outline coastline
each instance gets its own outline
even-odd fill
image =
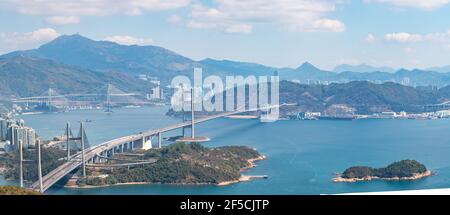
[[[410,177],[398,177],[386,178],[382,178],[375,176],[370,176],[362,178],[344,178],[339,175],[331,180],[334,182],[335,183],[345,182],[346,183],[354,183],[360,181],[369,181],[377,179],[391,181],[401,181],[412,180],[416,180],[431,176],[434,174],[432,171],[428,170],[423,173],[416,173],[412,176]]]
[[[64,187],[66,188],[73,189],[86,189],[101,188],[113,186],[132,185],[143,185],[158,184],[162,184],[164,183],[142,182],[134,182],[118,183],[114,184],[96,185],[88,185],[80,186],[76,184],[76,181],[72,181],[75,179],[70,179]],[[230,185],[236,183],[242,182],[249,181],[255,178],[261,178],[263,177],[257,176],[241,175],[239,179],[235,180],[219,182],[220,183],[165,183],[163,184],[170,185],[210,185],[223,186]],[[249,165],[245,167],[240,170],[242,172],[248,169],[256,167],[256,166],[255,162],[266,159],[266,156],[262,155],[260,155],[260,156],[256,158],[248,159],[247,161]]]
[[[239,179],[235,180],[221,182],[216,184],[218,186],[224,186],[233,184],[241,182],[249,181],[256,177],[245,175],[241,175]],[[256,167],[256,166],[255,162],[263,160],[265,160],[267,156],[261,155],[260,156],[256,158],[249,159],[246,161],[250,164],[240,170],[242,172],[249,169]]]

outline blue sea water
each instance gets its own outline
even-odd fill
[[[328,194],[399,190],[441,188],[450,188],[450,119],[434,120],[404,120],[372,119],[352,121],[279,121],[272,123],[261,123],[255,119],[231,119],[223,118],[199,124],[196,128],[198,135],[211,137],[212,141],[204,144],[211,147],[229,145],[243,145],[255,148],[268,158],[257,163],[258,166],[244,173],[250,175],[269,175],[269,179],[262,179],[225,186],[201,185],[130,185],[88,189],[69,189],[56,186],[49,190],[49,194],[202,194],[210,195],[223,194]],[[28,125],[34,127],[41,136],[48,138],[64,133],[65,121],[70,121],[73,126],[73,131],[77,134],[77,122],[88,119],[93,122],[86,123],[88,137],[90,144],[97,144],[110,139],[176,123],[181,120],[165,116],[166,107],[146,107],[133,109],[116,109],[114,113],[108,114],[100,110],[86,110],[52,114],[30,115],[22,117]],[[336,172],[341,172],[350,166],[363,165],[382,167],[401,159],[415,159],[424,164],[431,170],[437,172],[434,176],[414,181],[376,181],[352,183],[333,183],[331,180]],[[166,137],[182,134],[180,130],[165,134]],[[0,180],[0,184],[13,183]]]

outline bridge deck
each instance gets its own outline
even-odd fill
[[[139,140],[144,136],[152,136],[169,131],[189,126],[193,123],[189,122],[180,123],[175,125],[169,126],[159,129],[155,129],[137,134],[126,136],[111,140],[89,148],[85,150],[85,162],[93,158],[98,154],[102,152],[106,151],[123,144]],[[62,178],[82,165],[81,153],[79,152],[74,155],[72,159],[53,170],[49,173],[43,177],[43,189],[44,193],[47,190],[58,181],[62,179]],[[260,109],[251,109],[249,110],[240,110],[229,112],[219,114],[205,117],[195,120],[195,123],[200,123],[219,118],[237,114],[242,113],[256,111]],[[32,184],[31,188],[39,191],[39,181]],[[277,107],[284,106],[282,105],[277,105]]]

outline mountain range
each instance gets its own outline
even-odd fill
[[[388,67],[374,67],[370,65],[364,64],[356,65],[343,64],[336,66],[333,70],[333,72],[339,73],[344,72],[349,72],[349,71],[362,73],[377,72],[394,73],[396,70],[392,68]]]
[[[17,56],[5,59],[0,59],[0,98],[5,98],[35,96],[40,95],[45,92],[50,88],[54,89],[59,93],[63,94],[74,93],[94,93],[92,90],[100,88],[110,83],[122,89],[133,91],[138,91],[145,90],[146,82],[120,72],[112,71],[107,72],[97,71],[70,66],[46,59],[28,57]],[[131,85],[128,83],[136,83]]]
[[[440,89],[430,90],[426,88],[416,88],[395,83],[389,82],[381,84],[376,84],[366,81],[354,81],[346,83],[334,83],[327,85],[308,85],[295,83],[283,80],[280,84],[280,103],[297,103],[296,107],[292,109],[294,113],[305,111],[327,112],[338,107],[349,110],[354,113],[365,114],[377,113],[385,111],[394,111],[421,112],[426,111],[424,105],[437,104],[446,101],[450,98],[450,87],[444,87]]]
[[[194,67],[202,67],[205,75],[217,75],[222,77],[228,75],[273,75],[276,71],[282,80],[290,80],[301,83],[317,84],[344,83],[355,81],[368,81],[376,83],[395,82],[413,86],[424,86],[431,85],[441,87],[450,85],[450,73],[420,70],[419,69],[409,70],[402,69],[397,71],[386,67],[373,67],[366,65],[353,66],[347,65],[338,66],[332,71],[322,70],[307,62],[296,68],[277,68],[254,63],[209,59],[196,61],[164,48],[156,46],[123,45],[106,41],[96,41],[77,34],[61,36],[43,45],[36,49],[13,52],[0,56],[0,80],[3,84],[0,88],[0,96],[7,97],[35,95],[48,87],[54,88],[63,92],[73,92],[88,91],[101,84],[113,83],[123,90],[131,90],[148,91],[149,84],[138,79],[136,75],[143,74],[160,78],[164,86],[169,84],[172,78],[177,75],[192,76]]]

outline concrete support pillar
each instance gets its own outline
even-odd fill
[[[158,148],[162,148],[161,132],[158,132]]]
[[[182,88],[182,122],[185,123],[186,121],[185,105],[185,96],[184,98],[185,94],[184,96],[185,92],[185,90],[183,86],[181,86]],[[182,136],[185,137],[185,127],[182,127]]]
[[[192,88],[191,91],[191,136],[193,140],[195,137],[195,115],[194,98],[194,88]]]
[[[152,149],[152,137],[150,136],[146,137],[143,137],[142,140],[142,148],[143,150],[147,150]]]
[[[82,165],[83,171],[82,169],[83,175],[83,177],[86,177],[86,171],[85,154],[85,146],[84,133],[84,129],[82,121],[80,125],[81,129],[81,138],[82,154],[81,152],[82,156]]]
[[[38,151],[37,149],[38,155],[38,175],[39,185],[39,189],[40,193],[42,193],[44,192],[43,188],[42,173],[41,155],[41,141],[39,140],[37,140],[37,147]]]
[[[69,160],[71,155],[70,154],[70,142],[69,144],[70,138],[70,126],[69,122],[67,122],[66,127],[66,144],[67,156],[67,160]]]
[[[22,140],[20,140],[18,141],[19,145],[18,147],[19,149],[19,175],[20,187],[24,188],[23,179],[23,144]]]

